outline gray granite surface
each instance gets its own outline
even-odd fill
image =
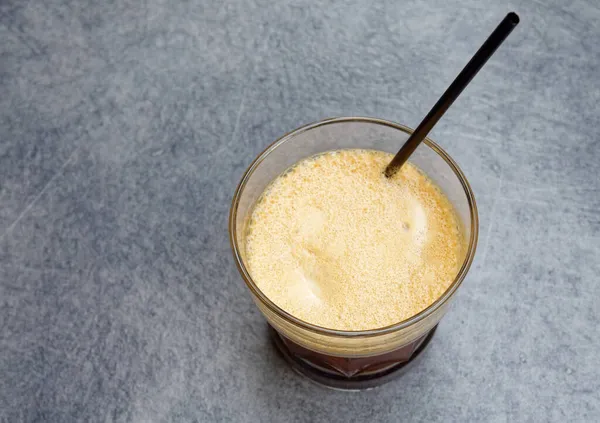
[[[600,421],[600,209],[600,6],[595,0],[510,2],[487,0],[354,1],[178,0],[100,1],[61,0],[4,0],[0,2],[0,422],[71,421],[161,422],[176,421],[304,422],[389,421]],[[481,234],[477,260],[421,364],[399,381],[364,393],[342,393],[317,387],[294,374],[270,347],[263,322],[234,266],[227,237],[227,214],[234,187],[252,158],[279,135],[303,124],[336,114],[377,116],[415,126],[505,13],[514,8],[523,18],[519,27],[434,130],[431,135],[456,158],[473,184],[480,208]]]

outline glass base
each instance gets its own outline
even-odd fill
[[[277,349],[296,372],[323,386],[334,389],[354,391],[370,389],[386,383],[401,376],[417,363],[433,337],[437,328],[437,325],[425,335],[412,343],[392,352],[377,356],[360,358],[354,358],[330,356],[309,350],[291,341],[269,326],[270,335]]]

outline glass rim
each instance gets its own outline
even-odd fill
[[[250,275],[240,254],[237,237],[237,211],[241,195],[248,181],[258,166],[278,147],[301,133],[326,125],[342,123],[358,122],[375,124],[389,127],[403,132],[409,135],[415,130],[404,125],[379,118],[352,116],[330,118],[307,124],[283,135],[268,146],[253,160],[244,173],[234,193],[230,210],[228,227],[230,242],[237,268],[249,289],[270,311],[287,322],[319,335],[335,336],[347,338],[370,337],[384,335],[404,329],[423,320],[447,303],[464,279],[473,262],[478,240],[479,225],[476,201],[471,187],[466,177],[455,161],[439,145],[429,138],[425,138],[423,142],[443,159],[452,170],[461,183],[468,201],[471,221],[471,228],[468,247],[465,259],[454,280],[443,294],[435,301],[420,312],[397,323],[379,328],[364,330],[340,330],[323,327],[307,322],[296,317],[284,310],[268,298],[257,286]]]

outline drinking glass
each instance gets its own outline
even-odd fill
[[[273,143],[254,160],[244,174],[234,194],[229,218],[229,234],[236,265],[258,308],[269,324],[275,345],[296,371],[323,385],[340,389],[365,389],[381,384],[402,373],[419,357],[432,338],[437,326],[466,275],[474,258],[478,236],[478,214],[473,192],[465,176],[451,157],[438,144],[426,138],[409,159],[438,185],[453,205],[459,217],[463,234],[468,244],[462,264],[454,280],[448,288],[434,303],[414,316],[389,326],[367,330],[337,330],[318,326],[302,320],[288,313],[264,295],[253,280],[246,266],[246,229],[253,207],[270,182],[300,160],[326,151],[355,148],[376,150],[393,153],[406,141],[413,130],[405,126],[380,119],[360,117],[343,117],[328,119],[307,125],[288,133]]]

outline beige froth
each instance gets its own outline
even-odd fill
[[[271,184],[256,205],[249,224],[246,248],[248,268],[253,279],[265,295],[282,308],[298,318],[317,325],[334,329],[349,330],[373,329],[397,323],[421,311],[442,295],[455,278],[464,258],[465,245],[453,206],[437,187],[413,165],[407,163],[395,177],[386,180],[382,172],[393,156],[379,151],[353,149],[329,152],[301,161]]]

